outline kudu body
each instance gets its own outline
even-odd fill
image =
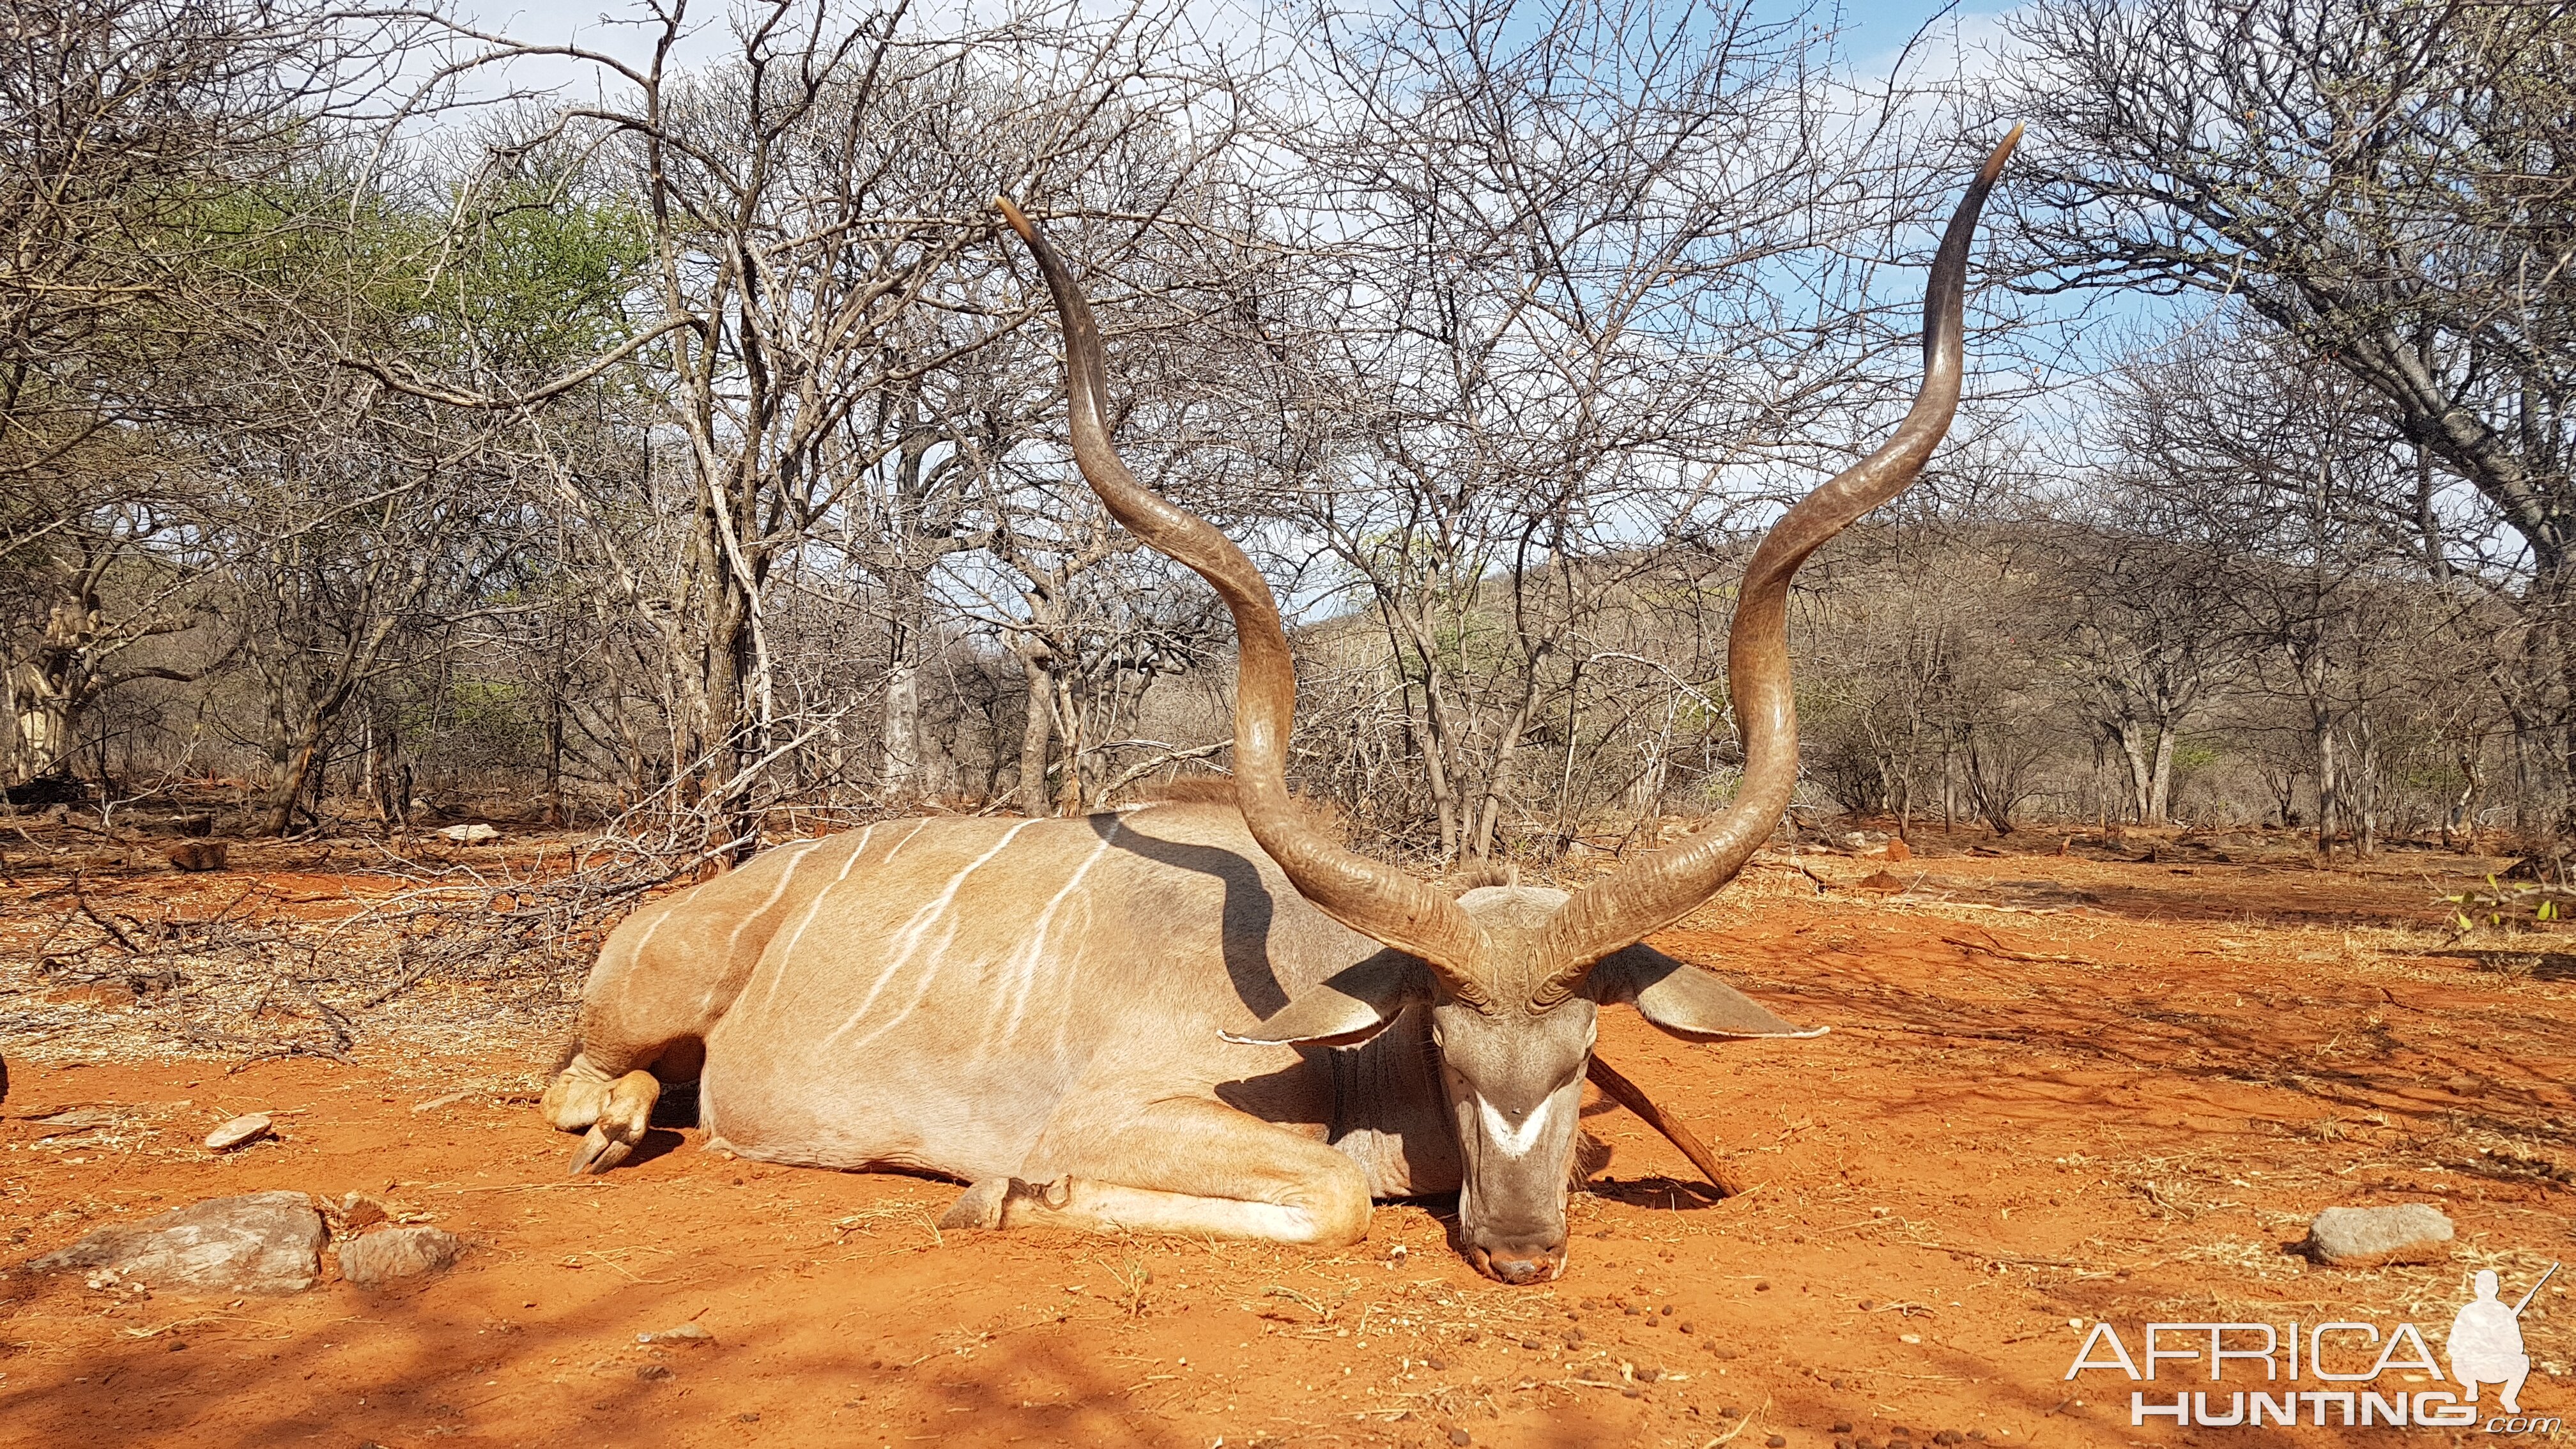
[[[1274,599],[1244,555],[1210,527],[1139,486],[1116,456],[1104,418],[1105,364],[1097,330],[1069,270],[1015,207],[1002,208],[1037,259],[1064,322],[1075,460],[1122,525],[1208,579],[1233,611],[1240,645],[1233,806],[1168,804],[1073,820],[906,820],[773,849],[740,870],[643,908],[613,932],[585,987],[578,1052],[548,1091],[542,1112],[559,1129],[587,1132],[574,1171],[611,1167],[640,1140],[662,1083],[694,1080],[714,1143],[751,1158],[818,1166],[932,1171],[971,1183],[947,1218],[959,1226],[1124,1228],[1341,1244],[1363,1235],[1373,1198],[1458,1192],[1461,1242],[1479,1271],[1514,1284],[1552,1279],[1566,1266],[1565,1197],[1598,1006],[1628,1003],[1663,1030],[1694,1040],[1803,1034],[1707,974],[1637,943],[1723,887],[1779,821],[1798,775],[1785,638],[1786,586],[1808,553],[1910,481],[1946,429],[1959,392],[1965,256],[1983,198],[2020,132],[1994,151],[1949,223],[1926,296],[1925,383],[1893,439],[1783,515],[1749,562],[1730,641],[1730,685],[1748,756],[1736,802],[1710,826],[1576,893],[1505,884],[1452,896],[1331,842],[1289,798],[1283,774],[1294,678]]]

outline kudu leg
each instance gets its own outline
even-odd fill
[[[1203,1235],[1337,1246],[1363,1238],[1371,1212],[1368,1183],[1359,1165],[1321,1142],[1207,1099],[1167,1099],[1106,1125],[1091,1121],[1054,1126],[1028,1161],[1039,1179],[993,1178],[971,1185],[942,1221],[942,1226],[994,1228],[1042,1227]]]
[[[660,1084],[650,1071],[636,1070],[613,1077],[578,1052],[545,1091],[540,1108],[542,1117],[558,1130],[586,1132],[571,1160],[569,1170],[572,1175],[604,1172],[624,1159],[643,1138],[660,1092]]]

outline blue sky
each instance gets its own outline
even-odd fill
[[[1988,1],[1947,6],[1922,0],[1884,0],[1880,3],[1835,3],[1825,0],[1813,7],[1813,19],[1843,33],[1845,53],[1857,62],[1892,56],[1921,26],[1937,17],[1973,33],[1989,27],[1994,16],[2012,7]],[[602,12],[628,12],[636,8],[619,0],[479,0],[464,7],[487,26],[533,40],[562,40],[578,29],[595,31]],[[1812,8],[1796,0],[1754,0],[1753,13],[1763,20],[1788,20]],[[694,4],[691,9],[712,17],[724,14],[724,0],[714,4]],[[1258,8],[1261,0],[1213,0],[1218,5]]]

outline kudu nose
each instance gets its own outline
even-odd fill
[[[1544,1246],[1500,1246],[1482,1249],[1477,1255],[1478,1265],[1497,1281],[1516,1286],[1552,1281],[1562,1269],[1564,1243]]]

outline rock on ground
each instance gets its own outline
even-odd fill
[[[343,1241],[337,1250],[342,1278],[361,1288],[377,1288],[406,1279],[442,1271],[453,1264],[464,1246],[459,1238],[429,1225],[388,1228]]]
[[[210,1150],[225,1151],[239,1147],[270,1134],[273,1129],[272,1119],[264,1114],[248,1114],[227,1121],[210,1132],[203,1144]]]
[[[69,1247],[31,1261],[33,1271],[112,1269],[155,1290],[217,1294],[283,1294],[308,1290],[317,1280],[324,1222],[305,1193],[274,1191],[206,1201],[153,1216],[136,1223],[99,1229]]]
[[[389,1219],[390,1211],[378,1200],[352,1190],[337,1201],[324,1200],[322,1208],[335,1236],[344,1237]]]
[[[2335,1266],[2360,1267],[2437,1261],[2449,1255],[2455,1229],[2445,1214],[2427,1204],[2407,1204],[2398,1206],[2324,1209],[2314,1218],[2306,1248],[2317,1261]]]
[[[169,846],[164,852],[165,859],[174,869],[184,872],[220,871],[226,868],[228,861],[228,848],[225,842],[205,840],[185,840]]]

